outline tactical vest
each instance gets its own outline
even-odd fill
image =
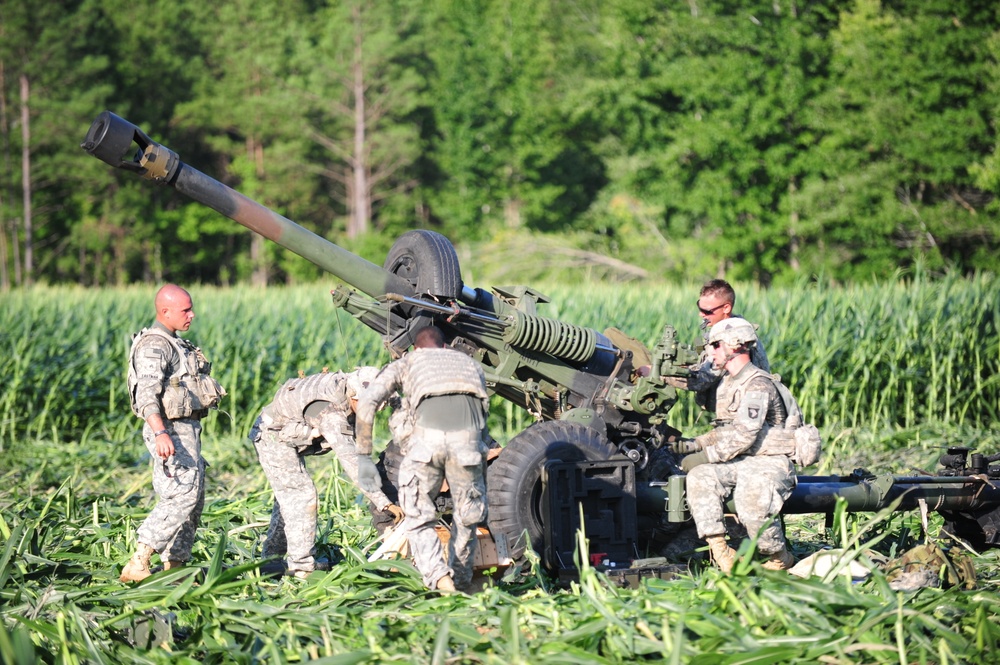
[[[340,371],[313,374],[300,378],[289,379],[279,388],[270,404],[264,408],[264,413],[270,417],[279,428],[289,421],[304,420],[304,410],[313,402],[319,400],[330,402],[334,408],[346,413],[350,411],[350,404],[345,391],[347,375]]]
[[[818,429],[814,425],[803,423],[803,415],[797,402],[788,389],[781,381],[779,376],[764,373],[772,380],[785,406],[787,419],[782,427],[773,426],[767,428],[752,450],[752,454],[765,455],[787,455],[797,466],[809,466],[819,461],[822,444]]]
[[[722,380],[719,385],[716,403],[716,422],[717,426],[727,425],[732,423],[736,416],[736,409],[741,404],[748,385],[754,378],[764,377],[776,384],[779,382],[771,374],[751,364],[743,370],[738,383],[734,381],[727,382]],[[785,405],[785,419],[780,418],[780,414],[776,414],[777,425],[782,425],[789,416],[787,405],[783,398]]]
[[[211,365],[200,349],[185,339],[172,335],[157,327],[143,329],[133,336],[129,356],[129,364],[127,381],[132,411],[138,417],[142,417],[138,410],[136,402],[136,394],[138,379],[134,361],[136,349],[141,341],[148,335],[155,334],[168,341],[176,353],[179,361],[174,372],[168,379],[168,385],[164,387],[161,401],[165,417],[170,420],[193,417],[201,417],[209,409],[216,406],[227,391],[210,375]]]
[[[486,390],[482,372],[478,365],[462,352],[451,349],[416,349],[407,356],[408,371],[403,390],[410,405],[417,406],[423,398],[437,395],[456,394],[470,394],[482,399],[484,412],[489,410],[489,396]]]

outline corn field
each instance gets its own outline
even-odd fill
[[[134,587],[118,583],[118,574],[134,547],[134,530],[155,502],[139,424],[128,408],[124,370],[131,334],[151,323],[154,288],[91,290],[43,287],[0,295],[0,655],[4,663],[383,663],[614,663],[646,660],[673,663],[1000,663],[1000,568],[995,550],[974,556],[978,579],[975,589],[927,588],[912,592],[893,591],[879,570],[861,584],[839,575],[801,579],[747,565],[728,577],[696,564],[672,580],[646,579],[639,589],[622,589],[584,564],[578,581],[558,587],[534,564],[495,579],[479,594],[443,596],[424,590],[419,574],[406,562],[367,562],[378,541],[365,507],[330,455],[309,460],[321,497],[318,551],[335,565],[304,580],[270,577],[260,571],[260,551],[271,508],[271,494],[245,434],[281,382],[299,373],[387,362],[379,337],[330,305],[330,284],[277,288],[191,288],[197,316],[187,336],[204,349],[229,395],[205,423],[205,455],[210,463],[206,505],[191,566],[161,573]],[[772,364],[824,435],[825,456],[815,473],[847,473],[859,466],[882,472],[932,471],[945,445],[967,445],[989,454],[1000,449],[1000,281],[990,275],[971,279],[894,274],[880,284],[834,287],[812,282],[778,291],[737,284],[737,311],[758,324]],[[697,285],[617,286],[554,284],[540,289],[553,300],[541,314],[600,330],[612,325],[651,345],[668,322],[691,343],[698,339]],[[821,515],[790,518],[787,527],[793,552],[804,555],[825,545],[894,556],[922,536],[918,518],[907,513],[838,514],[829,526]],[[532,422],[524,410],[497,399],[489,422],[493,436],[503,443]],[[671,413],[671,424],[694,436],[710,426],[685,394]],[[930,533],[940,526],[932,515]]]

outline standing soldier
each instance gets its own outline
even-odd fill
[[[317,490],[306,468],[304,457],[334,451],[349,478],[356,484],[358,475],[357,456],[354,441],[354,413],[359,395],[379,371],[373,367],[362,367],[350,373],[326,372],[288,380],[277,391],[272,402],[265,407],[249,433],[261,465],[274,493],[274,504],[263,551],[265,557],[285,555],[289,574],[303,578],[315,569],[314,550],[317,525]],[[388,511],[396,523],[402,519],[402,511],[387,498],[379,486],[363,492],[379,511]]]
[[[201,454],[201,421],[227,392],[210,376],[211,365],[199,348],[177,335],[177,331],[188,331],[195,315],[190,293],[175,285],[169,284],[162,287],[155,296],[156,320],[152,327],[144,329],[134,336],[129,358],[128,383],[132,411],[144,421],[143,438],[153,460],[153,487],[158,499],[155,507],[137,531],[137,548],[120,575],[121,582],[140,581],[150,575],[150,557],[155,552],[159,553],[165,570],[180,566],[190,559],[193,542],[204,504],[206,464]]]
[[[472,579],[472,565],[476,544],[476,528],[486,515],[486,497],[484,473],[487,448],[484,435],[488,416],[489,398],[482,368],[464,353],[445,347],[441,330],[432,326],[420,330],[416,336],[413,350],[385,367],[359,401],[357,439],[359,485],[376,486],[378,474],[371,457],[373,420],[377,407],[396,390],[401,390],[406,406],[412,410],[412,432],[404,442],[398,484],[401,505],[406,516],[399,528],[407,535],[415,564],[428,588],[448,592],[469,587]],[[443,478],[447,480],[453,500],[454,510],[447,562],[443,559],[441,543],[434,528],[437,517],[435,500],[440,492]]]
[[[717,369],[724,370],[724,377],[718,387],[715,429],[695,438],[685,451],[697,451],[682,459],[681,468],[687,473],[686,486],[690,511],[700,537],[707,541],[713,559],[722,572],[730,572],[736,560],[736,551],[727,544],[724,517],[724,503],[731,492],[735,502],[737,516],[750,534],[758,536],[758,550],[769,559],[762,566],[772,570],[788,569],[795,561],[787,549],[781,523],[777,518],[784,502],[795,488],[794,467],[787,451],[767,452],[763,444],[770,431],[785,428],[789,410],[772,376],[750,362],[750,353],[758,338],[751,323],[741,318],[728,318],[712,326],[708,342]]]

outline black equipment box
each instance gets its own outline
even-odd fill
[[[544,519],[547,533],[544,555],[546,566],[554,570],[567,571],[576,570],[577,531],[582,528],[587,540],[589,561],[592,566],[601,570],[628,568],[633,560],[637,559],[637,514],[634,464],[625,458],[615,460],[564,462],[555,460],[545,465],[542,475],[543,484],[541,506],[546,512]]]

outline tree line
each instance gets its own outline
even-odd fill
[[[378,261],[397,234],[412,228],[432,228],[489,256],[511,246],[519,260],[545,265],[559,251],[632,268],[623,274],[699,279],[720,275],[767,285],[805,279],[866,280],[915,265],[964,273],[995,270],[1000,243],[1000,149],[1000,6],[985,0],[684,0],[245,0],[191,1],[52,0],[41,3],[0,0],[0,288],[40,282],[118,285],[140,281],[265,284],[313,279],[317,269],[173,191],[113,170],[79,149],[91,120],[108,108],[180,154],[182,160],[345,247]]]

